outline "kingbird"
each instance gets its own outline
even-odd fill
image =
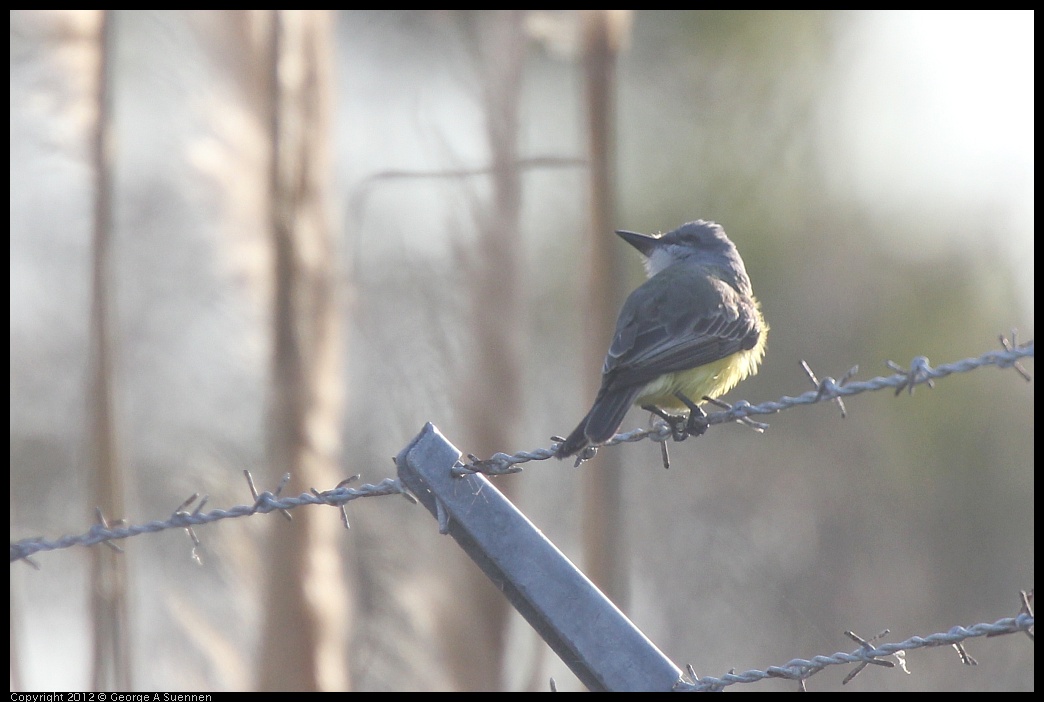
[[[768,329],[739,253],[720,225],[697,219],[659,237],[621,230],[615,232],[642,254],[649,279],[631,293],[623,305],[603,367],[601,385],[591,410],[555,451],[558,458],[571,456],[590,444],[600,444],[613,436],[631,405],[660,410],[659,414],[666,417],[666,411],[690,409],[690,422],[694,415],[704,416],[698,405],[704,398],[723,395],[743,379],[756,373],[765,352]]]

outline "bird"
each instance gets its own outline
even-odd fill
[[[705,396],[715,398],[731,390],[739,382],[756,373],[765,353],[768,327],[754,294],[742,258],[720,224],[696,219],[658,237],[620,229],[615,232],[643,255],[648,279],[628,296],[622,307],[602,369],[600,388],[589,412],[554,451],[558,459],[575,455],[588,446],[603,443],[615,434],[631,405],[638,405],[670,421],[673,429],[680,418],[667,413],[674,410],[689,410],[686,426],[690,433],[699,433],[698,420],[705,416],[699,406]],[[674,429],[676,439],[687,435]]]

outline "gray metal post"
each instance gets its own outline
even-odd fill
[[[452,469],[462,455],[430,422],[396,458],[399,479],[427,508],[575,674],[591,691],[670,691],[683,673],[550,542],[535,526],[482,475],[454,476]]]

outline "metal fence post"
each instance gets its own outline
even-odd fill
[[[478,565],[575,674],[591,691],[671,691],[683,673],[580,571],[536,527],[482,475],[456,476],[452,469],[462,455],[430,422],[396,458],[399,478]]]

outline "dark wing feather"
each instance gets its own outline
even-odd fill
[[[755,345],[761,332],[756,311],[751,300],[717,277],[707,268],[691,267],[685,270],[666,271],[650,279],[629,296],[621,312],[616,332],[603,368],[603,390],[642,386],[663,374],[693,368],[716,361]],[[690,280],[678,280],[679,275],[689,276]]]

